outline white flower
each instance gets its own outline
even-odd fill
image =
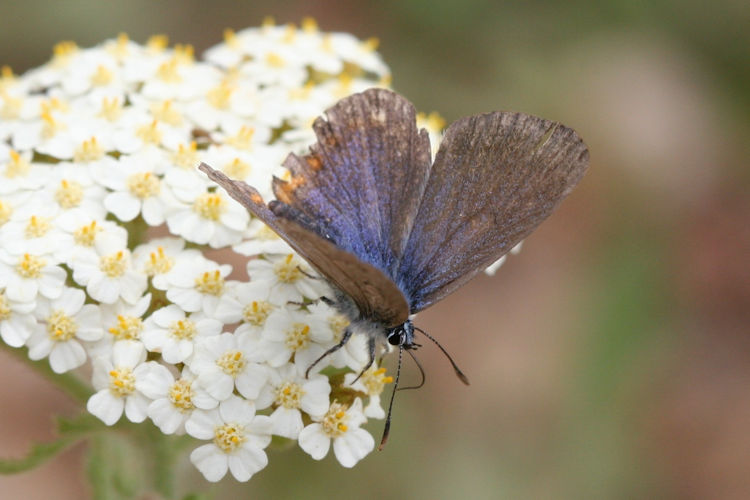
[[[320,460],[326,456],[333,440],[334,454],[343,467],[352,467],[374,449],[374,438],[365,430],[359,426],[367,420],[362,412],[362,405],[361,400],[357,398],[349,408],[335,401],[331,404],[329,409],[322,418],[306,427],[300,432],[298,441],[301,448],[316,460]]]
[[[184,265],[178,267],[177,263],[184,260],[190,262],[202,259],[202,253],[197,249],[183,250],[186,242],[180,238],[159,238],[140,245],[133,252],[134,268],[152,278],[153,287],[164,291],[170,287],[170,276],[174,275],[176,270],[178,274],[187,270]]]
[[[214,312],[215,317],[226,324],[243,322],[234,333],[241,334],[247,331],[259,333],[263,327],[268,316],[277,306],[269,302],[270,282],[254,280],[250,282],[238,283],[223,295]]]
[[[132,304],[138,301],[142,296],[147,287],[147,276],[133,268],[129,249],[120,246],[121,241],[114,239],[103,239],[95,242],[95,251],[82,251],[77,253],[70,264],[73,270],[73,278],[80,286],[85,286],[88,293],[94,299],[106,304],[112,304],[120,298]]]
[[[309,265],[294,254],[290,253],[283,256],[267,256],[261,259],[254,259],[248,262],[247,267],[248,274],[252,280],[268,281],[272,283],[271,289],[270,300],[275,303],[282,304],[289,302],[301,302],[306,298],[316,298],[320,296],[323,289],[327,289],[326,285],[320,280],[315,280],[309,277],[313,272]]]
[[[52,168],[48,165],[32,162],[32,151],[21,152],[17,152],[8,148],[7,155],[0,153],[0,175],[2,178],[0,185],[0,194],[11,193],[26,190],[35,190],[40,188],[49,182],[49,176]]]
[[[97,392],[88,399],[87,410],[92,414],[100,419],[107,425],[112,425],[118,421],[124,412],[129,421],[137,423],[145,420],[150,400],[136,389],[136,385],[139,379],[147,373],[149,367],[144,362],[146,358],[146,350],[140,342],[134,341],[121,341],[114,344],[110,356],[101,356],[95,359],[93,363],[94,368],[92,382]]]
[[[294,363],[304,372],[324,353],[331,344],[333,334],[320,315],[302,311],[295,311],[287,309],[279,309],[270,314],[267,320],[261,336],[260,348],[267,363],[274,368],[284,365],[294,356]],[[318,365],[318,369],[325,365]]]
[[[227,292],[228,284],[225,279],[232,269],[229,265],[219,265],[198,255],[194,258],[180,259],[167,277],[169,285],[167,289],[167,298],[185,311],[190,312],[196,312],[201,310],[209,316],[213,316],[223,294]]]
[[[104,240],[111,240],[116,247],[122,248],[127,245],[128,235],[127,230],[114,222],[106,220],[103,215],[99,216],[89,213],[81,209],[74,209],[60,214],[56,219],[56,223],[63,233],[55,246],[55,257],[62,262],[66,262],[72,259],[74,255],[83,250],[93,250],[97,242]]]
[[[6,224],[0,227],[0,239],[3,243],[3,249],[10,254],[17,256],[27,253],[41,257],[46,256],[51,257],[57,246],[62,236],[61,230],[56,227],[55,220],[58,210],[52,205],[43,203],[41,198],[36,192],[34,197],[29,200],[27,204],[17,210]]]
[[[37,304],[33,301],[29,302],[17,302],[7,297],[5,289],[0,288],[0,336],[5,343],[12,347],[19,347],[23,346],[32,333],[36,326],[36,320],[32,312]]]
[[[32,302],[39,296],[53,299],[59,297],[62,292],[66,276],[66,271],[47,258],[40,257],[26,253],[19,257],[9,255],[0,249],[0,287],[5,287],[7,297],[11,300],[19,302]]]
[[[243,396],[251,400],[257,398],[268,380],[269,370],[264,366],[258,363],[260,359],[257,347],[248,337],[238,337],[228,332],[223,334],[202,339],[195,347],[195,353],[189,364],[191,371],[196,374],[198,383],[213,397],[218,400],[225,400],[230,396],[235,388]]]
[[[149,154],[142,153],[123,157],[115,168],[108,168],[99,175],[100,182],[113,191],[104,198],[103,203],[107,210],[112,213],[119,219],[126,222],[131,221],[140,214],[148,225],[157,226],[163,223],[168,215],[178,204],[177,200],[155,171],[161,166],[157,163],[148,161]]]
[[[176,305],[169,305],[154,312],[147,320],[142,336],[143,343],[149,351],[161,352],[163,360],[168,363],[175,364],[185,362],[193,354],[195,343],[204,338],[219,335],[223,326],[220,321],[206,317],[200,313],[188,315]]]
[[[209,481],[215,482],[225,476],[228,470],[239,481],[247,481],[257,472],[264,468],[268,462],[264,449],[270,444],[272,423],[268,416],[256,416],[253,404],[236,396],[232,396],[220,403],[218,408],[213,410],[195,410],[185,425],[186,432],[194,438],[213,441],[195,449],[190,456],[191,461]]]
[[[272,404],[276,408],[270,416],[273,422],[273,434],[296,440],[304,426],[301,412],[319,419],[323,417],[329,407],[329,396],[331,388],[327,377],[316,374],[307,379],[301,371],[293,364],[287,364],[272,371],[268,384],[256,402],[257,408],[262,409]]]
[[[188,368],[183,369],[181,378],[176,380],[168,368],[156,362],[147,362],[145,373],[136,380],[136,389],[152,400],[148,407],[148,416],[161,431],[166,434],[183,434],[185,422],[196,408],[207,409],[215,408],[219,402],[206,393],[195,381],[195,377]]]
[[[111,350],[114,343],[125,340],[140,341],[144,327],[144,317],[151,304],[152,297],[151,293],[147,293],[134,304],[119,300],[112,304],[101,304],[100,309],[102,318],[101,322],[105,330],[104,338],[92,345],[88,346],[87,350],[92,358],[101,355],[107,355]]]
[[[360,376],[359,373],[346,373],[344,380],[344,386],[364,393],[368,395],[369,399],[368,405],[364,408],[364,413],[366,417],[381,419],[386,417],[385,412],[380,405],[380,396],[386,384],[393,382],[393,377],[385,375],[386,371],[384,367],[372,366],[365,371]],[[353,380],[359,376],[356,381]]]
[[[34,314],[39,321],[34,332],[26,342],[29,349],[29,357],[35,361],[48,356],[51,368],[57,373],[62,373],[81,366],[87,359],[86,352],[80,341],[97,341],[103,336],[99,307],[92,304],[83,305],[87,296],[80,290],[66,287],[59,297],[52,300],[40,298],[37,302]]]
[[[369,360],[369,349],[367,344],[368,340],[368,336],[355,331],[348,341],[339,349],[333,353],[326,359],[326,363],[337,368],[349,367],[357,373],[364,368]],[[321,301],[317,303],[306,306],[310,312],[324,319],[333,336],[332,343],[337,344],[340,342],[349,323],[348,319],[326,304]]]
[[[226,191],[216,191],[211,192],[205,191],[193,200],[182,200],[190,204],[183,207],[176,207],[167,218],[167,225],[172,233],[184,237],[186,240],[201,244],[207,244],[215,248],[231,245],[240,241],[249,221],[249,214],[244,207],[230,198]]]

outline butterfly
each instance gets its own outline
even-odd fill
[[[313,123],[317,141],[306,155],[289,154],[283,164],[291,174],[287,181],[274,177],[272,186],[276,199],[266,204],[256,189],[231,178],[203,163],[199,168],[257,217],[268,225],[332,285],[333,297],[324,299],[351,321],[340,341],[314,363],[343,346],[355,331],[368,335],[369,361],[364,371],[372,365],[378,345],[388,343],[399,348],[398,384],[402,351],[416,349],[415,330],[438,342],[413,324],[409,317],[441,300],[512,249],[548,217],[585,174],[589,157],[587,147],[575,131],[557,123],[521,113],[493,112],[458,119],[446,129],[433,162],[428,133],[417,128],[415,107],[404,97],[387,89],[372,89],[341,99]],[[439,343],[460,379],[468,385],[468,380]],[[381,447],[387,439],[393,400],[392,396]]]

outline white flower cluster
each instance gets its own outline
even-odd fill
[[[150,419],[165,433],[183,433],[208,442],[192,451],[191,460],[210,482],[230,473],[242,482],[267,465],[266,448],[274,435],[294,440],[315,459],[322,459],[332,446],[341,465],[351,467],[374,448],[373,436],[360,427],[368,418],[384,418],[379,395],[390,378],[376,365],[352,383],[367,361],[364,339],[356,337],[317,367],[308,379],[303,374],[314,360],[339,340],[347,321],[315,298],[326,292],[324,283],[278,238],[196,169],[201,160],[270,193],[271,177],[288,175],[280,165],[289,152],[303,153],[314,140],[310,122],[343,96],[389,82],[389,74],[372,41],[363,42],[348,34],[321,32],[309,18],[300,28],[264,23],[263,27],[225,33],[225,42],[206,51],[205,62],[195,62],[191,46],[168,47],[164,37],[154,37],[142,46],[122,36],[86,50],[70,42],[59,43],[50,62],[19,77],[4,67],[0,81],[0,337],[10,347],[27,347],[30,359],[48,358],[52,370],[60,374],[92,361],[94,393],[86,408],[109,426],[124,416],[133,423]],[[234,262],[245,262],[250,281],[231,279],[232,267],[208,257]]]

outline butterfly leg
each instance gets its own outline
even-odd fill
[[[368,346],[369,360],[365,367],[363,368],[357,376],[351,383],[352,384],[358,380],[363,374],[366,371],[373,365],[375,359],[376,345],[376,338],[371,336],[368,340]]]
[[[331,307],[335,302],[329,298],[324,296],[322,296],[315,299],[310,299],[310,302],[292,301],[287,301],[287,305],[306,306],[312,304],[317,304],[318,302],[322,302]]]
[[[329,355],[337,351],[345,345],[351,337],[353,333],[349,328],[346,328],[343,333],[342,337],[339,343],[331,347],[312,363],[308,368],[305,373],[305,377],[309,379],[309,373],[313,367],[319,363],[323,359]]]

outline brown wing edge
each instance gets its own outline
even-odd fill
[[[403,294],[393,281],[377,268],[360,260],[354,255],[339,248],[310,229],[291,219],[279,216],[266,205],[257,190],[241,181],[233,180],[221,172],[214,169],[205,163],[201,163],[198,168],[208,175],[210,179],[224,188],[231,197],[243,205],[249,212],[263,221],[283,239],[313,267],[335,286],[351,298],[359,309],[362,317],[383,324],[388,327],[399,325],[408,319],[409,305]]]

